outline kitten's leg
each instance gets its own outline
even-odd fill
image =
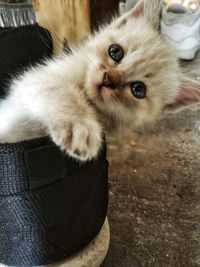
[[[73,84],[57,88],[47,87],[44,85],[29,87],[25,89],[21,88],[20,82],[11,93],[9,97],[11,102],[12,98],[18,99],[19,103],[26,111],[29,118],[36,120],[42,123],[54,141],[61,149],[66,151],[71,155],[81,160],[87,160],[96,156],[101,145],[102,135],[102,131],[101,126],[97,119],[95,111],[88,103],[82,92]]]
[[[53,109],[49,111],[48,117],[46,123],[49,129],[49,133],[56,144],[59,145],[62,150],[66,150],[69,154],[79,159],[83,160],[87,160],[92,158],[96,156],[98,152],[101,145],[102,137],[102,130],[95,113],[93,109],[89,105],[86,101],[85,97],[78,92],[75,88],[71,88],[68,92],[67,96],[61,99],[56,101],[57,102],[53,108]]]
[[[61,119],[51,121],[49,124],[49,131],[52,138],[57,145],[59,145],[62,150],[66,150],[72,156],[82,160],[88,160],[96,156],[98,153],[101,143],[102,134],[100,125],[94,115],[88,110],[83,112],[74,114],[68,113],[69,116],[66,116]]]
[[[8,97],[0,102],[0,142],[2,143],[18,141],[19,137],[18,139],[16,132],[18,131],[18,135],[20,135],[21,129],[26,116],[25,117],[26,112],[21,110],[24,108],[22,106],[20,109],[17,103],[13,97],[12,99]]]
[[[1,101],[0,102],[0,143],[13,143],[40,137],[45,135],[45,130],[43,126],[37,121],[33,121],[28,117],[27,116],[28,113],[26,109],[21,105],[19,105],[18,101],[13,101],[16,99],[12,99],[8,97],[8,98]]]

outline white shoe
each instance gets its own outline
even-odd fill
[[[163,8],[161,24],[161,33],[172,46],[176,49],[178,57],[181,59],[190,60],[194,58],[196,53],[200,47],[200,7],[194,13],[182,5],[178,4],[171,4],[167,9]],[[200,1],[195,1],[198,2]]]

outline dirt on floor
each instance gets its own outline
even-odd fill
[[[193,267],[200,266],[200,106],[195,106],[191,108],[163,119],[152,129],[133,136],[136,144],[129,145],[125,148],[130,154],[125,160],[121,155],[120,149],[111,146],[112,153],[116,158],[110,157],[110,197],[109,210],[108,214],[111,228],[111,243],[109,253],[103,267],[140,267],[144,266],[161,267]],[[199,79],[198,74],[200,70],[199,56],[195,61],[183,64],[184,68],[188,69],[196,79]]]

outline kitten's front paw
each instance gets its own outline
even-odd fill
[[[57,124],[50,128],[50,133],[53,140],[61,149],[65,151],[70,155],[83,161],[89,160],[98,155],[102,140],[102,132],[100,124],[94,120],[84,120],[80,121],[70,121],[63,123]]]

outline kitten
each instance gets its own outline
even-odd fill
[[[81,160],[89,160],[97,155],[101,145],[103,132],[114,129],[123,122],[130,123],[135,127],[154,120],[162,114],[165,110],[197,102],[200,97],[197,84],[184,78],[179,68],[178,62],[170,47],[159,34],[159,22],[162,0],[143,0],[136,5],[133,10],[119,18],[114,20],[108,26],[104,27],[81,46],[73,50],[71,55],[64,55],[49,61],[44,65],[40,65],[31,69],[12,81],[7,98],[0,103],[0,142],[16,142],[49,134],[56,144],[70,155]]]

